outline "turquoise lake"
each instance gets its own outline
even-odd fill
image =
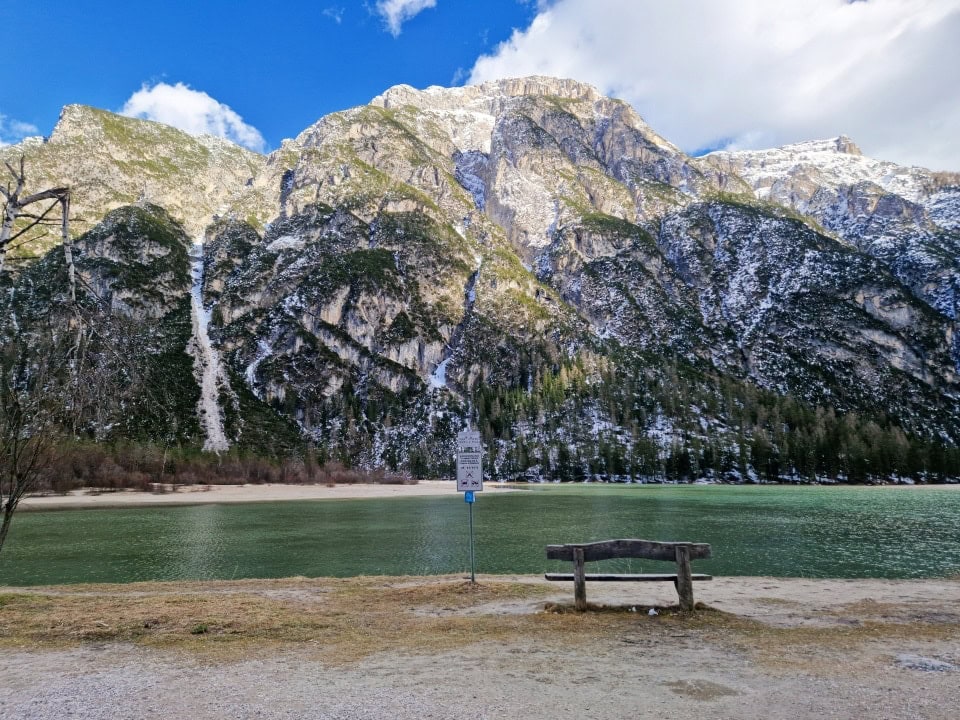
[[[500,494],[479,494],[474,513],[478,573],[537,573],[565,569],[567,564],[545,560],[544,545],[624,537],[712,543],[714,558],[694,563],[694,571],[717,574],[853,578],[862,577],[891,578],[939,577],[960,574],[960,487],[893,488],[748,486],[628,486],[572,485],[540,487]],[[468,508],[451,486],[450,496],[18,512],[0,559],[0,584],[17,585],[195,579],[265,578],[293,576],[418,575],[469,571]],[[596,565],[596,569],[654,572],[667,567],[653,562],[620,561]]]

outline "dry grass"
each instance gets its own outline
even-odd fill
[[[379,578],[181,583],[152,583],[42,588],[0,594],[0,647],[64,647],[92,641],[119,641],[186,650],[204,655],[245,656],[256,651],[269,651],[280,645],[316,649],[329,663],[348,662],[382,651],[430,651],[448,649],[479,641],[493,641],[537,632],[544,622],[561,630],[568,621],[531,615],[459,615],[450,613],[511,600],[535,600],[549,589],[522,583],[486,581],[473,585],[458,578],[426,578],[414,583],[402,578]]]
[[[677,608],[658,608],[657,616],[647,616],[648,606],[595,606],[586,614],[573,613],[568,605],[545,604],[542,599],[554,589],[542,584],[483,578],[474,586],[457,576],[422,578],[291,579],[70,586],[0,592],[0,647],[65,647],[91,642],[126,642],[186,652],[211,662],[274,653],[279,648],[303,650],[330,664],[350,663],[379,652],[439,652],[477,643],[533,643],[563,648],[593,643],[607,647],[623,642],[713,644],[752,658],[773,672],[851,672],[877,654],[864,651],[894,641],[960,641],[960,625],[956,621],[932,622],[913,619],[859,620],[857,608],[849,608],[851,624],[825,627],[775,627],[698,605],[697,613],[681,613]],[[501,612],[507,606],[522,606],[527,612]]]

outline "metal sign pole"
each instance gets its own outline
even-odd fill
[[[471,583],[475,584],[475,562],[474,539],[473,510],[473,502],[468,503],[469,511],[470,537],[470,547],[471,569]]]

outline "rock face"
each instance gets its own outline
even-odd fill
[[[140,320],[161,318],[172,311],[180,302],[189,288],[188,240],[182,228],[160,206],[146,204],[138,206],[126,206],[110,212],[93,230],[83,235],[75,245],[80,280],[89,291],[111,307],[113,311]]]
[[[749,183],[758,199],[789,207],[818,223],[829,233],[876,258],[918,297],[933,309],[954,321],[953,338],[960,339],[957,323],[960,312],[960,174],[932,172],[921,168],[909,168],[864,157],[851,139],[842,136],[831,140],[796,144],[773,150],[711,153],[706,160],[719,169],[740,175]],[[954,344],[954,366],[960,369],[960,345]]]
[[[24,154],[30,187],[41,188],[66,185],[72,188],[72,228],[77,233],[91,228],[111,210],[140,201],[160,205],[182,224],[191,237],[200,236],[215,214],[223,214],[240,207],[254,191],[248,183],[262,171],[266,158],[221,139],[208,136],[195,137],[163,124],[124,117],[83,105],[68,105],[64,109],[49,139],[31,138],[18,145],[0,148],[0,157],[6,161]],[[29,249],[31,254],[48,245],[42,240]]]
[[[243,444],[244,413],[267,404],[332,458],[427,473],[445,471],[454,434],[468,416],[485,434],[491,470],[499,477],[567,477],[671,474],[855,475],[851,437],[876,437],[876,446],[933,443],[952,450],[960,439],[960,333],[957,326],[960,243],[959,177],[870,160],[846,137],[765,151],[688,156],[651,130],[629,106],[575,81],[533,77],[454,89],[393,87],[364,106],[328,115],[266,157],[150,123],[69,107],[50,140],[22,146],[39,178],[71,181],[83,212],[95,216],[141,192],[182,219],[191,237],[205,233],[201,305],[210,312],[208,334],[227,367],[235,396],[223,399],[227,440]],[[158,274],[141,298],[93,276],[90,283],[124,314],[147,317],[166,312],[173,299]],[[77,242],[86,255],[119,260],[96,243],[110,233],[104,225]],[[160,251],[143,245],[126,260],[145,264]],[[848,464],[817,465],[825,452]]]

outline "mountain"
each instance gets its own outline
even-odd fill
[[[196,137],[166,125],[125,117],[83,105],[70,105],[64,108],[50,138],[29,138],[17,145],[0,147],[0,159],[8,161],[26,155],[29,187],[70,186],[73,191],[71,200],[73,228],[90,229],[111,210],[140,201],[159,204],[177,217],[191,237],[201,236],[214,214],[241,210],[248,195],[253,195],[252,180],[261,173],[266,161],[264,157],[220,138],[205,136]],[[53,240],[40,239],[24,248],[21,254],[34,255],[49,248]]]
[[[179,429],[144,432],[221,452],[233,447],[266,452],[310,442],[322,458],[424,474],[449,472],[454,436],[468,417],[484,432],[490,472],[497,478],[672,477],[941,477],[958,471],[960,435],[960,335],[957,328],[959,177],[869,160],[846,138],[762,151],[688,156],[652,130],[630,106],[575,81],[533,77],[459,88],[391,88],[364,106],[328,115],[265,158],[217,141],[77,106],[68,107],[50,139],[4,150],[7,158],[23,152],[39,183],[70,182],[82,213],[106,221],[75,241],[85,294],[164,337],[191,318],[190,334],[173,343],[194,358],[172,357],[161,372],[192,389],[165,416]],[[33,275],[63,253],[22,270],[13,296],[24,301],[41,282]],[[86,430],[97,438],[127,437],[132,431],[107,420]],[[148,239],[160,228],[170,241],[162,248]],[[162,254],[176,271],[150,269]],[[113,275],[93,272],[109,260]]]
[[[960,173],[935,173],[921,168],[908,168],[864,157],[858,147],[848,138],[842,136],[828,141],[802,143],[764,151],[718,152],[707,156],[707,161],[726,172],[734,172],[747,181],[758,199],[789,207],[818,223],[826,232],[880,260],[911,291],[937,311],[956,321],[960,310],[960,273],[957,260],[960,255]]]

